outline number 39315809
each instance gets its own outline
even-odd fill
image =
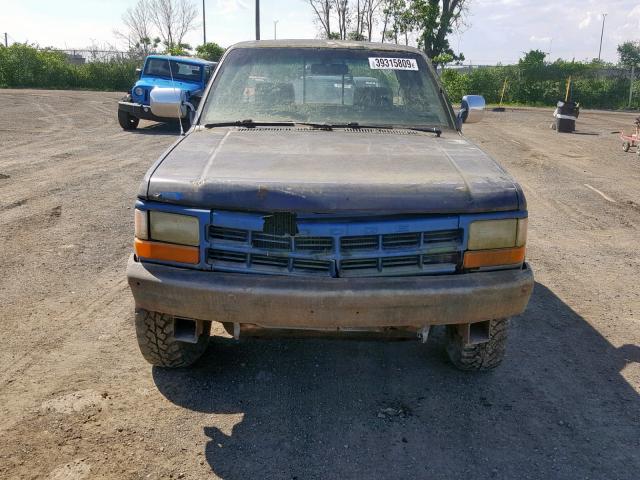
[[[369,65],[371,69],[403,70],[413,70],[417,71],[418,69],[417,60],[410,58],[399,58],[377,57],[369,57]]]

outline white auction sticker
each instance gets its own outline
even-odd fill
[[[376,57],[368,57],[369,63],[371,69],[378,69],[401,70],[412,70],[417,71],[418,69],[417,60],[410,58],[398,58]]]

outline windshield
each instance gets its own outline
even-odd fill
[[[145,75],[157,77],[163,77],[171,79],[172,75],[174,80],[183,80],[195,82],[200,82],[201,74],[201,66],[173,60],[151,58],[147,61],[145,67],[143,74]]]
[[[339,124],[356,123],[363,125],[440,126],[451,127],[451,119],[444,101],[423,57],[410,52],[350,49],[286,48],[239,48],[230,52],[221,65],[203,110],[202,123],[219,123],[250,119],[257,122],[272,122],[285,121]]]

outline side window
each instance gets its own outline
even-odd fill
[[[213,70],[212,70],[211,66],[205,66],[204,75],[204,81],[205,85],[209,80],[211,76]]]

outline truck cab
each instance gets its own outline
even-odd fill
[[[198,106],[203,93],[217,63],[197,58],[159,55],[151,55],[146,58],[143,68],[139,70],[139,78],[130,91],[118,104],[118,118],[120,126],[127,131],[137,128],[140,119],[164,122],[171,120],[175,120],[175,116],[165,117],[165,113],[156,105],[159,97],[156,92],[172,92],[178,95],[186,108],[183,108],[180,117],[184,122],[189,123]]]
[[[446,97],[428,58],[419,49],[391,44],[317,40],[244,42],[231,47],[222,59],[202,99],[192,127],[149,170],[141,183],[135,206],[135,241],[127,272],[136,307],[136,329],[141,352],[152,365],[182,367],[194,363],[205,351],[213,322],[218,322],[237,339],[260,332],[279,333],[312,332],[329,335],[411,336],[425,344],[434,325],[447,330],[447,352],[453,365],[464,370],[494,369],[504,356],[509,318],[524,312],[533,288],[533,272],[525,259],[528,218],[526,199],[520,186],[497,162],[462,135],[462,124],[479,121],[484,111],[484,99],[466,95],[457,115]]]

